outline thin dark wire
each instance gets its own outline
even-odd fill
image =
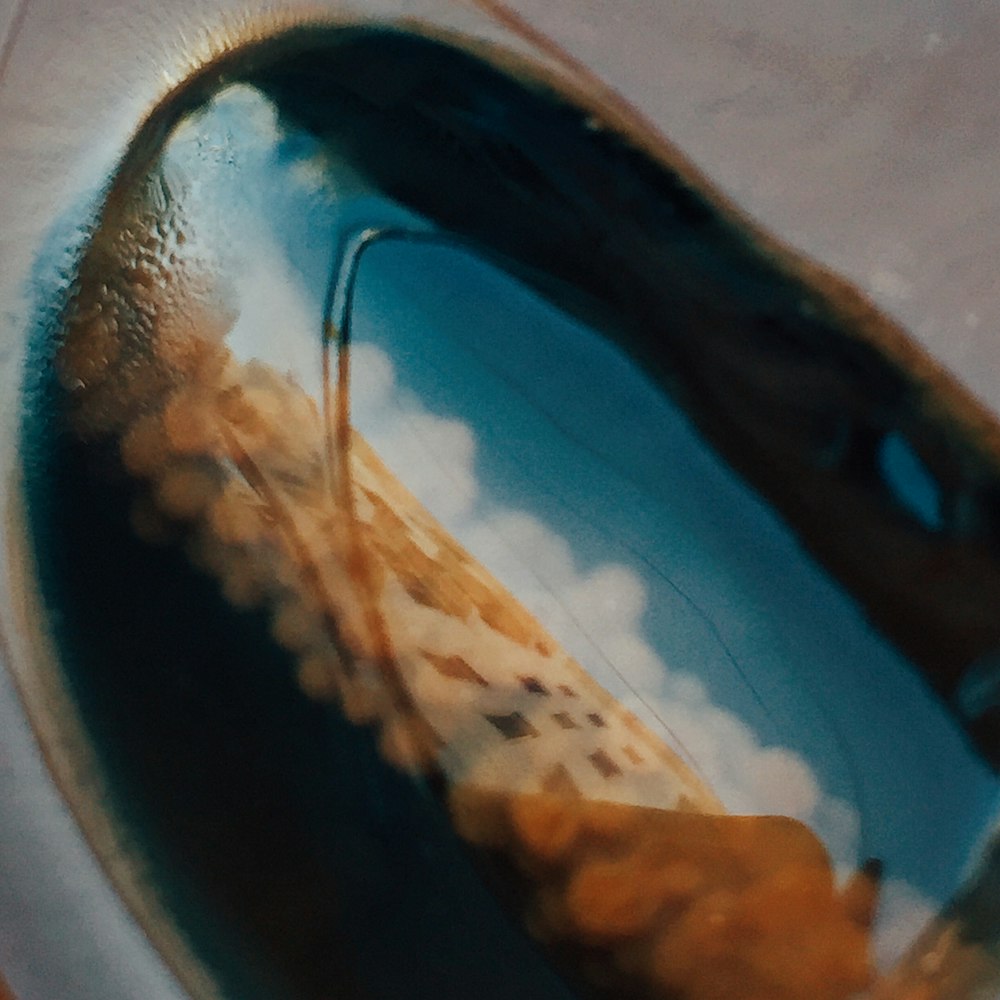
[[[543,55],[553,60],[572,76],[592,89],[598,100],[622,117],[623,121],[632,127],[660,137],[661,133],[647,116],[567,49],[551,38],[502,0],[460,0],[466,5],[483,13],[495,23],[512,32]],[[732,653],[716,624],[701,607],[666,574],[635,549],[630,549],[673,589],[703,620],[715,636],[729,661],[750,689],[758,703],[773,723],[774,717]],[[858,804],[860,816],[864,817],[862,785],[856,762],[848,750],[846,740],[838,725],[827,718],[826,723],[840,748]],[[567,432],[565,428],[559,428],[589,453],[598,457],[588,445]],[[858,836],[863,854],[866,836],[863,821]]]
[[[657,565],[642,551],[626,541],[620,540],[622,546],[650,569],[652,573],[662,580],[695,612],[712,634],[725,657],[776,730],[779,730],[777,719],[735,654],[716,622],[700,604],[664,570]],[[848,779],[858,807],[861,824],[859,831],[859,849],[864,855],[867,836],[862,819],[868,814],[865,805],[867,797],[863,790],[859,767],[839,726],[824,714],[824,722],[839,749],[848,774]],[[604,457],[589,442],[550,414],[546,414],[562,435],[597,461],[603,463]],[[515,381],[483,362],[486,367],[515,394],[530,404],[531,400]],[[536,488],[565,508],[572,510],[579,518],[584,516],[569,506],[562,497],[544,486],[536,483]],[[647,490],[627,472],[619,469],[618,473],[639,493],[650,496]],[[671,730],[658,714],[638,692],[634,692],[665,728]],[[497,449],[513,459],[513,454],[498,444]],[[582,518],[593,527],[599,527],[591,518]],[[816,696],[810,693],[808,697],[815,704],[819,704]],[[459,349],[472,353],[466,345],[458,344]]]
[[[330,317],[337,298],[341,299],[338,348],[342,350],[349,345],[351,316],[354,291],[362,253],[377,243],[390,240],[408,243],[431,243],[469,252],[476,249],[474,244],[452,234],[407,229],[402,227],[371,227],[341,241],[341,254],[350,242],[357,242],[348,266],[336,270],[328,292],[324,323],[324,342],[328,343],[332,329]],[[772,724],[776,724],[776,719],[761,695],[733,653],[714,621],[670,578],[661,573],[665,581],[694,609],[714,635],[727,658]],[[597,461],[603,462],[603,456],[585,439],[548,414],[554,426],[569,440]],[[495,376],[515,394],[530,404],[531,402],[517,383],[502,373],[487,365]],[[647,495],[645,489],[630,475],[624,472],[623,477],[638,491]],[[648,564],[649,560],[636,550],[631,550]],[[466,345],[459,345],[462,350],[473,354]],[[337,293],[342,286],[343,290],[339,297]]]
[[[620,539],[620,544],[677,594],[692,610],[709,630],[725,657],[777,731],[778,721],[713,618],[689,593],[647,555],[629,542]],[[864,825],[867,797],[864,792],[858,765],[839,726],[824,714],[824,722],[840,751],[859,812],[859,850],[864,855],[867,836]],[[584,439],[552,417],[552,424],[569,440],[596,460],[603,461],[603,456]],[[586,521],[593,527],[599,527],[594,521],[568,505],[562,497],[536,481],[536,489]],[[492,373],[512,391],[526,401],[531,402],[516,383],[491,367]],[[629,684],[631,689],[667,731],[677,738],[658,712]],[[618,470],[620,475],[636,490],[646,496],[651,496],[631,475]],[[497,449],[513,459],[513,454],[498,444]],[[622,675],[604,656],[605,660],[617,674]],[[809,693],[809,699],[818,705],[816,696]],[[459,345],[462,350],[469,350],[465,345]]]
[[[823,713],[824,723],[841,752],[840,756],[848,773],[848,779],[858,808],[859,830],[859,852],[863,859],[866,854],[867,835],[864,820],[867,813],[867,796],[864,792],[859,768],[854,756],[850,751],[845,737],[840,727],[832,718]],[[651,572],[669,586],[698,616],[712,633],[728,660],[742,677],[746,677],[745,673],[714,620],[688,593],[646,555],[627,543],[623,543],[634,556],[647,566]],[[762,704],[772,722],[776,723],[774,716],[758,696],[757,700]],[[810,700],[817,704],[816,695],[809,694]],[[756,697],[756,690],[747,682]]]
[[[729,661],[753,696],[761,709],[775,725],[776,719],[761,695],[733,653],[715,622],[699,605],[672,580],[661,571],[657,570],[667,583],[695,610],[712,632]],[[398,232],[406,235],[406,242],[435,243],[439,245],[449,245],[461,250],[470,250],[470,244],[451,235],[429,232],[416,234],[406,230],[387,229],[378,231],[388,239],[393,239]],[[546,414],[562,435],[598,462],[603,463],[605,457],[583,437],[567,427],[550,414]],[[480,358],[481,362],[513,393],[531,406],[532,402],[517,382],[495,369]],[[637,492],[649,495],[642,485],[626,472],[618,471]],[[648,559],[637,550],[628,546],[637,556],[652,567]],[[541,490],[561,503],[561,499],[543,486]],[[479,357],[464,344],[457,344],[461,350]],[[373,238],[367,240],[361,250],[366,249],[377,241]],[[357,269],[356,265],[352,276],[351,295]]]
[[[468,242],[452,235],[429,231],[424,232],[400,227],[369,227],[342,240],[337,261],[347,260],[347,266],[336,267],[327,294],[324,322],[324,344],[328,345],[335,333],[338,350],[346,360],[350,340],[354,295],[361,258],[366,250],[380,242],[430,243],[468,250],[470,246]],[[729,661],[766,715],[776,724],[773,714],[733,653],[714,620],[677,584],[646,557],[631,547],[627,546],[686,602],[708,627]],[[682,751],[703,780],[707,780],[695,757],[658,710],[643,695],[610,658],[579,618],[564,606],[564,610],[605,664],[646,708]],[[557,423],[559,429],[595,458],[599,457],[595,450]],[[517,394],[524,396],[519,387],[498,372],[493,372]],[[341,304],[339,324],[334,325],[330,317],[339,298]],[[529,571],[542,586],[551,589],[529,566]],[[423,441],[426,450],[433,456],[433,450]],[[512,550],[510,541],[503,537],[504,543]],[[347,246],[354,243],[348,258]],[[420,433],[412,427],[414,435],[420,438]],[[447,477],[447,469],[438,464]]]

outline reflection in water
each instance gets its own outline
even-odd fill
[[[109,244],[95,243],[81,273],[81,288],[58,362],[60,380],[72,395],[76,432],[117,437],[124,469],[150,486],[133,511],[133,528],[153,540],[179,532],[193,562],[217,577],[228,600],[241,607],[264,605],[271,611],[273,636],[295,656],[301,685],[311,695],[334,702],[351,721],[376,726],[384,759],[440,787],[462,838],[491,855],[523,887],[519,905],[533,934],[568,955],[594,987],[617,995],[847,998],[870,983],[868,936],[876,888],[865,872],[838,889],[826,850],[804,825],[788,818],[725,816],[719,799],[679,756],[595,683],[514,599],[415,500],[346,420],[347,348],[342,351],[338,387],[326,413],[293,380],[256,361],[240,363],[226,346],[227,316],[211,306],[200,276],[174,264],[168,281],[189,285],[175,311],[145,318],[133,290],[164,287],[157,263],[174,252],[183,230],[173,221],[169,246],[137,253],[131,235],[136,229],[160,240],[149,214],[153,197],[172,201],[163,177],[155,175]],[[120,298],[113,277],[120,274],[132,285]],[[121,337],[125,325],[146,335]]]
[[[280,365],[297,351],[288,314],[249,315],[252,293],[232,236],[242,234],[221,208],[197,218],[216,191],[198,176],[185,174],[184,142],[228,181],[234,134],[194,117],[177,134],[177,144],[115,189],[80,266],[55,363],[72,429],[81,441],[113,447],[127,475],[142,485],[130,514],[133,531],[153,544],[182,544],[192,562],[216,580],[230,605],[267,612],[274,640],[290,653],[302,690],[376,733],[381,757],[434,792],[488,880],[558,967],[589,995],[704,1000],[844,1000],[870,989],[886,1000],[959,1000],[997,977],[988,954],[997,939],[993,859],[895,971],[879,980],[872,959],[872,930],[879,904],[881,865],[832,852],[806,823],[790,816],[729,815],[724,802],[753,803],[756,789],[714,787],[696,724],[682,734],[656,730],[598,681],[509,589],[444,526],[449,510],[430,510],[377,452],[363,428],[351,425],[352,379],[367,376],[352,365],[352,344],[323,355],[318,308],[302,369],[288,374]],[[319,197],[340,196],[359,180],[323,154],[296,163]],[[241,98],[276,148],[303,138],[279,134],[265,100]],[[532,176],[514,148],[489,149],[491,167],[502,177]],[[326,346],[345,336],[353,305],[340,289]],[[772,774],[817,792],[786,753]],[[905,442],[887,459],[904,492],[910,485]],[[462,484],[440,480],[437,493],[453,498]],[[357,254],[334,270],[357,276]],[[981,713],[980,687],[969,695],[970,712]],[[934,517],[920,490],[912,508]],[[347,211],[340,224],[357,230]]]

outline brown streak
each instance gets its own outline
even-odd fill
[[[333,607],[333,600],[323,583],[322,576],[292,518],[257,464],[242,445],[230,427],[220,422],[221,433],[234,463],[241,474],[261,498],[279,529],[289,541],[298,560],[305,584],[323,608]],[[377,665],[391,697],[391,707],[417,720],[433,741],[432,746],[442,746],[443,742],[418,709],[399,673],[387,637],[382,630],[381,618],[368,601],[366,611],[368,616],[378,616],[376,637],[385,640],[385,646],[380,646]],[[345,666],[354,662],[353,652],[344,640],[336,621],[327,613],[322,618],[324,630]],[[353,523],[353,501],[350,506],[350,515]],[[434,770],[437,766],[429,763],[428,770]]]

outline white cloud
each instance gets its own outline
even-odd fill
[[[245,199],[248,195],[247,185],[256,183],[253,177],[248,177],[248,168],[268,158],[281,138],[277,113],[273,104],[254,88],[246,85],[233,85],[219,92],[203,110],[190,116],[172,134],[166,152],[167,159],[186,172],[193,188],[204,193],[209,202],[226,202],[237,194]]]
[[[320,356],[321,330],[320,316],[309,311],[308,304],[311,300],[302,280],[291,267],[278,246],[261,233],[240,242],[240,263],[234,301],[240,315],[229,337],[229,345],[241,362],[256,359],[283,373],[291,373],[305,390],[317,398],[321,385]]]
[[[708,694],[704,685],[698,678],[679,670],[671,670],[663,682],[664,696],[680,702],[695,705],[708,702]]]
[[[753,801],[765,803],[770,811],[811,821],[821,795],[820,789],[815,775],[802,758],[793,752],[777,747],[758,748],[748,776],[752,789],[749,796]]]
[[[389,405],[391,395],[395,386],[395,375],[392,363],[384,351],[368,343],[361,342],[352,345],[350,377],[351,384],[350,397],[352,410],[355,420],[375,417],[380,409]]]
[[[639,618],[645,610],[647,602],[646,587],[633,571],[624,566],[609,564],[598,568],[575,583],[566,595],[566,601],[577,619],[588,623],[589,629],[602,634],[615,635],[623,634],[630,635],[639,627]]]
[[[463,536],[467,547],[483,562],[520,594],[522,590],[528,591],[531,581],[537,586],[544,583],[546,593],[560,592],[572,583],[576,575],[570,546],[566,540],[550,530],[533,516],[520,511],[500,510],[467,526]],[[530,603],[529,608],[538,613]]]
[[[321,149],[298,158],[290,166],[288,175],[291,182],[307,195],[327,204],[332,204],[347,194],[361,192],[369,187],[350,165],[335,156],[330,149]]]
[[[889,879],[884,883],[881,893],[875,931],[875,964],[883,972],[893,967],[910,948],[919,934],[936,914],[936,907],[925,897],[904,881]]]
[[[509,586],[552,634],[605,686],[692,760],[730,809],[736,812],[789,815],[809,823],[824,837],[835,860],[848,867],[856,863],[859,823],[856,810],[843,800],[824,793],[813,770],[802,757],[785,747],[765,745],[737,715],[709,702],[704,684],[691,674],[670,668],[647,642],[642,631],[642,617],[648,602],[647,588],[637,573],[622,565],[606,564],[584,574],[578,570],[568,541],[526,513],[505,510],[477,518],[462,535],[462,541]],[[396,469],[405,479],[406,470]]]
[[[226,121],[238,124],[241,148],[255,148],[261,150],[268,150],[274,147],[281,138],[276,110],[272,102],[254,87],[244,84],[235,84],[221,90],[211,101],[207,114],[223,114]]]
[[[602,642],[603,651],[610,661],[615,664],[628,683],[642,690],[652,690],[663,682],[663,663],[649,644],[638,633],[620,632],[612,635]]]
[[[297,160],[290,166],[290,175],[292,182],[302,189],[307,194],[333,200],[337,193],[330,189],[327,158],[321,153],[317,153]]]
[[[838,863],[840,874],[846,876],[852,871],[860,836],[860,817],[857,809],[843,799],[827,795],[821,795],[815,807],[812,817],[812,827],[821,836],[831,855]]]
[[[415,402],[398,411],[395,420],[381,422],[379,429],[368,435],[369,441],[381,457],[415,496],[445,524],[452,523],[470,512],[477,497],[478,491],[474,468],[475,439],[468,427],[462,422],[440,418],[425,411]]]

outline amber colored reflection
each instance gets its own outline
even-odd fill
[[[539,939],[557,947],[569,945],[593,980],[612,995],[674,997],[697,1000],[727,997],[749,1000],[833,1000],[853,996],[873,981],[868,955],[868,933],[877,895],[876,883],[860,873],[841,892],[836,888],[825,850],[806,826],[784,817],[737,817],[652,809],[551,795],[507,796],[457,788],[451,799],[456,826],[469,841],[509,857],[530,885],[524,915],[530,929]]]

